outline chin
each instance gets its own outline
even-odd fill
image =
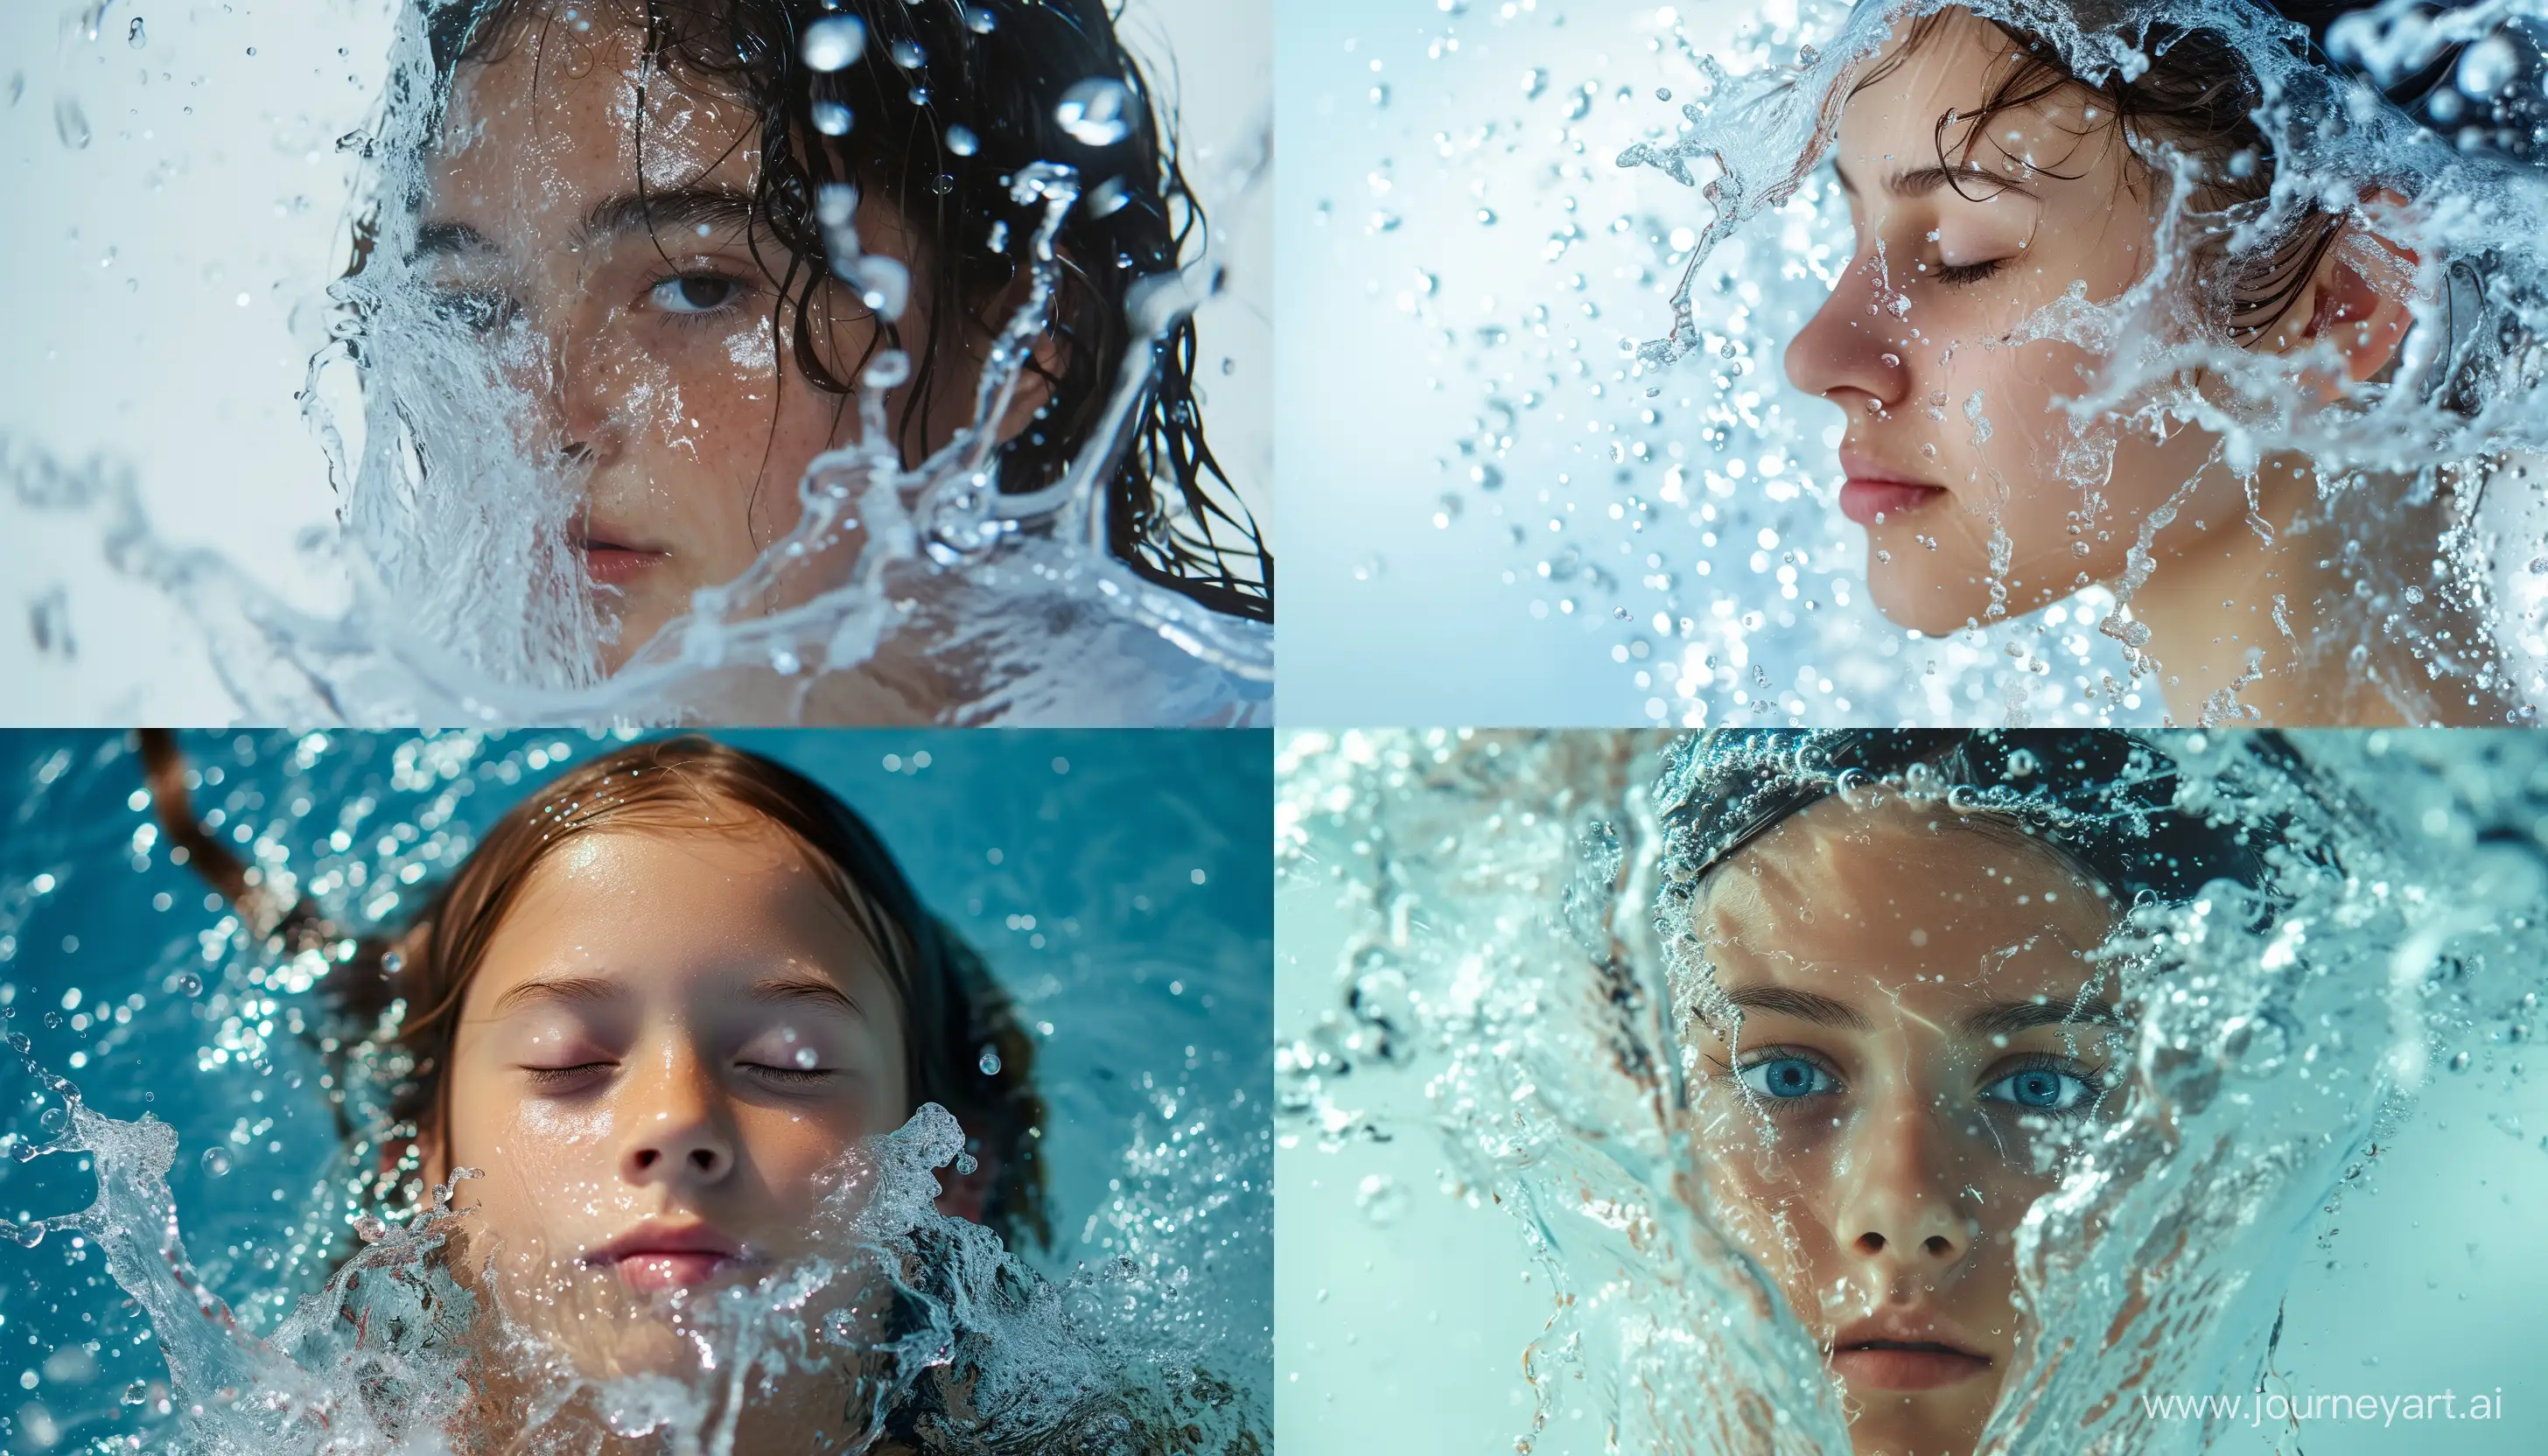
[[[1919,569],[1932,563],[1906,564],[1898,546],[1871,538],[1867,585],[1870,597],[1883,616],[1895,625],[1939,638],[1963,628],[1969,619],[1982,619],[1990,606],[1988,589],[1972,575]],[[1871,561],[1874,549],[1891,550],[1895,560],[1886,564]],[[1928,549],[1906,539],[1901,546],[1927,557],[1935,556]]]

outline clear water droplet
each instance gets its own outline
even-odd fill
[[[979,140],[974,133],[962,126],[950,126],[947,135],[947,143],[950,150],[956,155],[970,157],[979,151]]]
[[[84,149],[90,144],[92,137],[90,126],[79,103],[73,98],[65,96],[57,100],[54,112],[57,136],[65,147],[73,150]]]
[[[180,972],[175,976],[175,988],[179,994],[189,997],[199,996],[203,988],[203,981],[199,974],[189,970]]]
[[[864,23],[855,17],[835,16],[818,21],[806,29],[799,50],[807,66],[817,72],[828,73],[845,69],[863,54],[866,39]]]
[[[206,1149],[201,1159],[202,1168],[207,1175],[213,1177],[227,1176],[231,1170],[233,1165],[230,1154],[223,1147],[216,1146]]]
[[[1088,146],[1111,146],[1124,140],[1132,132],[1130,92],[1122,83],[1106,77],[1093,77],[1074,84],[1064,94],[1055,111],[1055,119],[1070,136]]]
[[[889,48],[890,55],[896,65],[905,70],[916,70],[925,65],[927,58],[925,50],[915,42],[905,39],[894,42]]]
[[[810,110],[812,124],[817,132],[825,136],[836,136],[847,135],[853,128],[854,116],[849,106],[833,101],[816,101]]]
[[[1003,1063],[995,1047],[987,1046],[982,1048],[977,1064],[978,1069],[983,1076],[988,1077],[995,1076],[1002,1070]]]
[[[1405,1188],[1388,1175],[1374,1174],[1364,1178],[1357,1189],[1356,1203],[1365,1220],[1378,1227],[1388,1227],[1402,1220],[1409,1210],[1410,1200]]]

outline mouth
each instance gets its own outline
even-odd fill
[[[708,1225],[681,1226],[649,1223],[586,1253],[582,1260],[588,1267],[610,1269],[631,1291],[650,1293],[701,1285],[749,1262],[740,1244]]]
[[[1935,1340],[1868,1338],[1836,1342],[1830,1358],[1831,1367],[1856,1389],[1912,1392],[1946,1388],[1987,1373],[1994,1367],[1989,1357],[1954,1344]]]
[[[671,559],[669,552],[632,544],[596,533],[589,533],[575,544],[590,578],[597,585],[621,585],[648,569]]]
[[[1853,474],[1839,492],[1839,507],[1846,518],[1865,527],[1898,520],[1943,500],[1949,495],[1945,488],[1888,479],[1862,478]]]

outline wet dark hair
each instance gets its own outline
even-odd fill
[[[140,745],[160,819],[203,876],[234,903],[254,929],[292,952],[352,941],[351,953],[322,981],[334,1023],[314,1039],[329,1064],[340,1134],[354,1149],[379,1154],[362,1172],[375,1202],[394,1207],[415,1199],[406,1187],[448,1123],[448,1057],[462,1004],[491,940],[538,863],[579,835],[608,830],[725,834],[757,824],[774,825],[794,843],[871,949],[900,1008],[909,1104],[936,1102],[958,1119],[987,1189],[981,1221],[1012,1247],[1051,1240],[1040,1152],[1044,1107],[1032,1077],[1036,1047],[977,953],[921,902],[884,844],[856,812],[822,785],[774,761],[694,735],[638,742],[575,767],[500,816],[404,926],[358,938],[329,923],[314,901],[269,906],[232,853],[194,819],[186,799],[185,767],[171,733],[145,730]],[[387,1067],[380,1128],[365,1127],[350,1094],[371,1063]]]
[[[2231,35],[2202,27],[2130,20],[2137,8],[2117,0],[2090,0],[2067,7],[2083,30],[2123,27],[2133,38],[2148,68],[2132,79],[2118,71],[2093,84],[2071,69],[2048,39],[1996,19],[1975,16],[2008,38],[2014,48],[1997,63],[1978,111],[1941,115],[1932,134],[1936,154],[1960,196],[1978,199],[1956,166],[1990,136],[1990,124],[2005,112],[2034,105],[2073,87],[2096,95],[2102,114],[2091,129],[2118,128],[2127,138],[2161,139],[2202,162],[2205,182],[2196,200],[2209,211],[2265,200],[2276,175],[2275,149],[2254,116],[2264,99],[2254,68]],[[2277,235],[2233,261],[2218,283],[2230,335],[2242,344],[2261,336],[2290,312],[2340,231],[2345,217],[2310,197]],[[2328,30],[2343,16],[2372,6],[2295,1],[2260,7],[2294,24],[2286,43],[2299,55],[2351,81],[2359,73],[2329,56]],[[2411,115],[2425,116],[2465,46],[2439,50],[2420,70],[2376,90]],[[1855,83],[1861,90],[1887,75],[1946,25],[1951,11],[1936,11],[1915,19],[1901,47]],[[2243,176],[2231,172],[2231,160],[2242,155],[2249,160]],[[2057,178],[2067,175],[2039,165],[2034,171]]]
[[[753,200],[753,246],[774,240],[782,256],[762,261],[776,285],[794,361],[814,387],[847,399],[865,360],[827,358],[822,329],[802,326],[832,274],[815,207],[823,186],[849,182],[894,206],[919,241],[913,293],[926,310],[927,333],[913,348],[897,323],[883,323],[869,348],[904,348],[914,363],[895,427],[906,465],[929,453],[925,422],[971,340],[987,344],[1008,321],[994,305],[1020,276],[1042,207],[1012,201],[1007,179],[1039,160],[1077,168],[1084,197],[1054,240],[1063,275],[1048,316],[1058,358],[1025,365],[1051,390],[1046,409],[999,453],[999,490],[1016,495],[1054,485],[1100,432],[1130,350],[1152,346],[1133,335],[1126,297],[1139,280],[1176,272],[1192,235],[1207,225],[1155,114],[1146,78],[1119,42],[1104,0],[418,0],[426,6],[438,105],[461,66],[494,59],[536,30],[544,39],[572,9],[581,28],[607,18],[642,29],[643,53],[653,71],[729,96],[754,112],[762,157]],[[1104,484],[1109,551],[1139,575],[1226,614],[1272,620],[1272,560],[1259,529],[1206,442],[1195,381],[1197,331],[1189,318],[1161,339],[1138,414]],[[1055,114],[1070,87],[1094,77],[1126,87],[1126,136],[1095,146],[1067,132]],[[845,69],[817,73],[802,58],[804,31],[835,16],[864,24],[865,46]],[[816,103],[848,108],[849,133],[830,136],[812,124]],[[969,153],[949,143],[957,128],[974,138]]]
[[[1664,913],[1685,916],[1702,882],[1742,848],[1806,808],[1840,791],[1845,774],[1868,780],[1915,774],[1952,799],[1940,815],[1984,832],[2015,832],[2075,871],[2124,909],[2140,900],[2185,903],[2217,879],[2271,893],[2266,846],[2283,840],[2272,813],[2257,822],[2179,807],[2177,764],[2160,745],[2114,730],[1721,730],[1678,745],[1665,773],[1661,811],[1665,834]],[[2313,776],[2279,732],[2253,729],[2239,739],[2257,759],[2305,783]]]

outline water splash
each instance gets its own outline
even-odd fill
[[[1786,383],[1780,353],[1855,267],[1846,203],[1826,163],[1849,91],[1890,29],[1938,4],[1834,5],[1780,1],[1729,12],[1685,7],[1619,16],[1592,41],[1539,6],[1505,7],[1440,22],[1425,53],[1452,108],[1384,142],[1435,157],[1380,156],[1369,180],[1395,217],[1425,216],[1424,236],[1364,242],[1384,278],[1401,257],[1435,280],[1399,300],[1474,389],[1471,422],[1440,456],[1468,510],[1434,514],[1433,529],[1508,536],[1487,557],[1536,617],[1586,620],[1589,643],[1560,634],[1544,650],[1610,658],[1608,717],[1712,724],[1896,721],[2043,723],[2241,720],[2271,690],[2218,677],[2180,693],[2147,634],[2173,579],[2157,510],[2116,517],[2113,556],[2080,582],[2012,553],[2004,515],[1983,523],[1970,621],[1907,624],[1874,609],[1868,576],[1943,547],[1934,535],[1890,543],[1883,559],[1835,510],[1837,414]],[[1996,483],[2117,515],[2105,479],[2113,439],[2192,422],[2222,441],[2203,474],[2220,500],[2257,500],[2257,472],[2295,451],[2318,466],[2308,528],[2329,542],[2334,584],[2293,592],[2251,639],[2267,655],[2369,684],[2298,721],[2398,714],[2410,721],[2529,721],[2543,695],[2539,589],[2523,570],[2544,539],[2537,490],[2548,266],[2539,251],[2548,181],[2527,155],[2541,107],[2536,5],[2382,6],[2338,28],[2331,47],[2381,82],[2421,65],[2447,41],[2472,45],[2440,110],[2415,117],[2283,48],[2287,25],[2247,6],[2190,2],[2086,7],[1981,3],[1968,9],[2048,37],[2071,67],[2093,79],[2147,64],[2134,38],[2152,21],[2214,28],[2258,62],[2277,183],[2266,200],[2224,216],[2191,206],[2196,173],[2156,142],[2144,148],[2163,197],[2157,266],[2114,300],[2055,299],[1995,343],[2070,342],[2102,362],[2053,392],[2064,425],[2048,431],[1985,399],[1906,401],[1896,411],[1969,410],[1972,435],[2044,434],[2042,477]],[[2414,255],[2405,270],[2365,253],[2352,264],[2408,299],[2413,324],[2397,370],[2320,399],[2299,369],[2185,326],[2192,254],[2257,244],[2326,198]],[[1483,241],[1463,223],[1484,196],[1540,255]],[[1917,331],[1929,308],[1896,285],[1887,325]],[[2162,507],[2177,527],[2220,511],[2191,499]],[[2360,199],[2383,187],[2414,200],[2405,209]],[[2019,599],[2019,579],[2055,600]]]
[[[1333,895],[1349,926],[1328,995],[1280,1046],[1277,1083],[1287,1130],[1325,1148],[1423,1135],[1373,1113],[1385,1080],[1423,1078],[1425,1112],[1452,1159],[1444,1189],[1511,1212],[1551,1292],[1547,1329],[1522,1354],[1536,1408],[1515,1436],[1524,1451],[1579,1414],[1617,1449],[1679,1453],[1846,1452],[1851,1416],[1812,1333],[1718,1193],[1699,1111],[1706,1074],[1677,1029],[1709,982],[1683,906],[1696,846],[1660,817],[1694,771],[1662,735],[1374,732],[1295,735],[1282,750],[1277,848],[1287,894]],[[2441,1069],[2483,1063],[2511,1088],[2541,994],[2543,863],[2531,839],[2540,749],[2450,734],[2313,736],[2299,772],[2243,734],[2166,735],[2177,808],[2251,829],[2270,860],[2262,901],[2230,885],[2125,917],[2100,956],[2145,994],[2129,1037],[2130,1100],[2059,1155],[2057,1181],[2015,1228],[2018,1307],[2036,1337],[2004,1384],[1978,1451],[2198,1452],[2228,1433],[2221,1422],[2159,1420],[2137,1394],[2259,1389],[2309,1371],[2309,1353],[2277,1348],[2284,1292]],[[1764,803],[1805,784],[1871,811],[1888,795],[1945,815],[1987,811],[1990,796],[1933,777],[1835,772],[1817,736],[1766,734],[1746,745]]]
[[[1128,302],[1130,341],[1100,428],[1061,481],[1027,496],[992,488],[998,425],[1040,341],[1061,267],[1050,240],[1081,183],[1067,166],[1024,168],[1015,185],[1044,204],[1045,222],[1022,255],[1032,282],[984,368],[970,420],[927,460],[904,467],[882,397],[911,379],[910,360],[888,349],[863,375],[855,440],[814,460],[795,486],[803,516],[738,579],[706,592],[614,675],[599,670],[610,630],[569,536],[585,482],[538,433],[515,381],[544,367],[540,343],[495,318],[464,317],[435,296],[415,263],[413,209],[383,204],[365,267],[331,288],[331,342],[313,359],[301,399],[341,500],[341,531],[304,543],[322,573],[344,583],[341,608],[304,610],[270,589],[254,565],[175,545],[145,509],[132,473],[112,460],[63,461],[28,435],[0,436],[0,478],[20,507],[93,517],[113,569],[164,594],[203,636],[214,669],[247,719],[300,722],[930,721],[1122,725],[1257,723],[1271,709],[1272,636],[1266,625],[1218,613],[1130,570],[1112,551],[1107,487],[1138,428],[1165,341],[1225,285],[1226,252],[1216,232],[1175,272],[1141,282]],[[372,164],[354,211],[414,194],[441,110],[419,6],[401,13],[386,93],[372,122],[342,141]],[[1241,207],[1268,174],[1269,126],[1261,126],[1197,182],[1216,207]],[[908,293],[906,262],[854,249],[833,260],[847,282],[890,316]],[[864,45],[838,17],[803,38],[813,63],[851,64]],[[1087,126],[1125,119],[1090,91]],[[65,145],[87,144],[85,121],[60,126]]]

